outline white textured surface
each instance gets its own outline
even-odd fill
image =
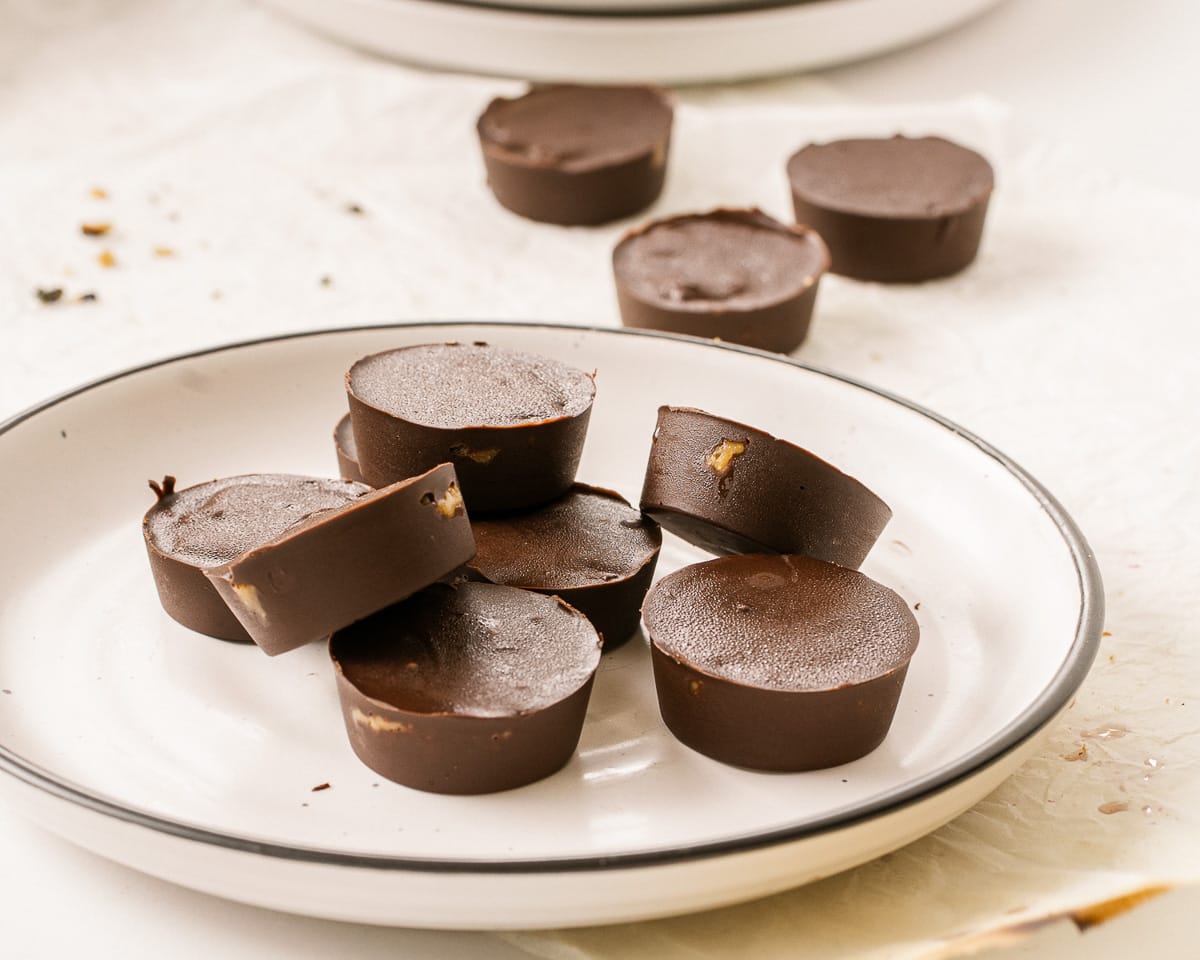
[[[1197,442],[1195,364],[1200,283],[1191,263],[1200,235],[1200,202],[1186,179],[1198,153],[1193,135],[1181,128],[1169,149],[1150,149],[1169,113],[1150,97],[1185,106],[1196,59],[1178,56],[1194,18],[1178,3],[1169,16],[1123,24],[1121,5],[1073,4],[1078,21],[1015,1],[930,49],[944,76],[882,62],[838,70],[834,79],[863,97],[934,96],[950,90],[1010,93],[1023,110],[1011,116],[987,102],[847,109],[817,80],[689,94],[680,118],[669,188],[655,213],[747,200],[786,215],[781,158],[805,138],[838,132],[933,131],[960,138],[997,160],[998,191],[981,261],[964,277],[924,288],[888,289],[828,281],[802,358],[887,386],[955,418],[1014,456],[1064,500],[1096,548],[1107,583],[1110,634],[1087,686],[1040,756],[974,811],[894,856],[798,892],[699,918],[520,941],[538,955],[669,955],[669,946],[721,956],[732,943],[753,956],[933,956],[945,943],[1163,879],[1194,879],[1200,679],[1194,621]],[[494,208],[468,135],[478,107],[511,84],[414,74],[323,45],[240,4],[59,3],[0,3],[0,246],[7,266],[0,279],[0,415],[91,377],[172,352],[257,334],[396,318],[484,316],[615,323],[606,256],[619,228],[571,232],[525,223]],[[378,931],[286,917],[193,895],[93,859],[0,814],[5,861],[5,941],[14,956],[60,956],[85,945],[94,955],[323,956],[351,945],[358,956],[482,956],[514,951],[492,939]],[[1126,176],[1106,177],[1028,133],[1031,117],[1099,147],[1120,126],[1108,162]],[[30,294],[38,286],[99,294],[98,303],[40,305]],[[1189,192],[1160,191],[1135,182],[1141,169]],[[80,222],[112,221],[105,239],[80,237]],[[68,898],[79,920],[67,926],[54,921]],[[101,269],[95,256],[109,248],[119,266]],[[1098,807],[1125,801],[1129,810],[1104,816]]]

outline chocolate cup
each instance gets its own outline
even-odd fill
[[[790,158],[787,168],[796,220],[819,231],[832,254],[831,272],[857,279],[890,283],[917,282],[954,275],[969,266],[977,256],[993,184],[993,172],[986,159],[973,151],[939,138],[897,138],[874,140],[849,140],[805,147]],[[895,185],[892,197],[871,193],[867,184],[886,178]]]
[[[334,635],[329,643],[345,725],[352,749],[365,765],[388,779],[414,789],[447,794],[482,794],[512,789],[543,779],[565,766],[578,745],[598,661],[599,636],[588,626],[594,645],[580,672],[588,671],[584,682],[551,703],[489,716],[471,715],[465,708],[449,709],[441,703],[419,710],[368,695],[348,675],[357,645],[387,642],[413,620],[411,607],[444,596],[481,588],[531,594],[491,584],[462,583],[455,587],[439,586]],[[583,619],[581,614],[558,601],[551,608],[544,602],[530,605],[542,619],[536,629],[550,629],[555,616]],[[393,672],[399,683],[420,672],[417,664],[408,662],[407,649],[397,642]],[[445,637],[428,637],[422,625],[410,629],[421,634],[418,657],[436,657],[436,644]],[[375,660],[369,670],[377,678],[382,666]],[[441,616],[442,623],[462,622],[460,618]]]
[[[864,485],[808,451],[755,428],[692,408],[660,407],[641,497],[641,509],[670,531],[701,548],[717,554],[770,552],[806,555],[857,570],[892,516],[890,508]],[[743,452],[733,455],[723,471],[710,466],[709,457],[727,441],[746,444]]]
[[[214,638],[235,642],[249,643],[252,639],[205,574],[204,569],[211,564],[189,559],[161,546],[156,540],[151,528],[156,512],[178,504],[181,497],[193,497],[226,488],[241,481],[251,484],[264,480],[284,483],[293,482],[300,488],[311,483],[328,484],[333,482],[307,477],[256,474],[204,482],[179,491],[174,491],[174,479],[169,477],[164,489],[158,486],[159,500],[143,517],[143,536],[152,573],[160,601],[166,613],[183,626]],[[287,529],[287,521],[281,521],[266,537],[271,538]],[[280,496],[288,496],[286,489]],[[262,516],[255,518],[262,524]]]
[[[354,392],[355,365],[347,374],[346,385],[360,471],[367,484],[378,488],[445,462],[453,464],[468,508],[474,516],[527,509],[557,498],[572,485],[581,457],[591,412],[591,402],[578,414],[492,426],[445,427],[417,422],[368,403]]]
[[[868,754],[883,742],[891,725],[918,636],[917,623],[902,598],[859,573],[810,558],[781,555],[731,556],[681,569],[658,583],[647,598],[645,616],[652,644],[652,662],[661,715],[674,736],[689,747],[723,763],[764,771],[795,772],[841,765]]]
[[[477,548],[476,557],[467,563],[468,575],[484,581],[504,584],[559,597],[588,617],[603,639],[605,653],[622,646],[639,628],[641,620],[641,604],[651,585],[661,546],[661,532],[652,520],[644,517],[644,523],[652,527],[653,548],[615,579],[584,582],[572,587],[544,586],[545,579],[527,576],[514,576],[504,569],[503,557],[494,555],[491,546],[493,528],[509,528],[521,540],[523,549],[536,550],[536,543],[530,545],[523,534],[531,518],[526,514],[473,522]],[[623,497],[612,491],[577,483],[563,497],[579,493],[597,495],[617,501],[633,515],[638,516]],[[563,530],[542,533],[565,541],[588,531]]]
[[[349,414],[347,413],[338,421],[333,435],[339,471],[339,475],[343,478],[357,482],[365,482],[360,470],[358,462],[357,447]]]
[[[660,195],[665,179],[674,105],[667,92],[650,87],[596,87],[562,85],[536,88],[518,99],[494,99],[476,122],[489,186],[500,204],[516,214],[537,221],[561,225],[597,225],[629,216],[651,205]],[[597,98],[626,100],[623,112],[640,111],[649,132],[637,142],[628,141],[627,123],[614,124],[607,132],[612,143],[601,145],[593,156],[577,150],[560,151],[538,142],[514,144],[504,129],[504,113],[518,107],[529,110],[552,97],[560,101],[569,99],[576,115],[594,114]],[[555,119],[547,117],[544,123],[553,124]]]
[[[692,214],[654,221],[627,233],[614,248],[612,259],[617,300],[623,326],[659,330],[727,341],[785,354],[799,347],[807,336],[818,292],[819,280],[829,267],[830,255],[820,235],[807,227],[784,225],[755,209],[719,209],[703,214]],[[754,297],[739,297],[737,302],[697,299],[650,298],[636,290],[627,275],[646,236],[657,229],[699,222],[752,227],[796,239],[795,269],[798,280],[782,289],[765,291]],[[663,265],[664,283],[676,278],[681,268],[675,265]],[[698,264],[693,270],[702,270],[704,252],[697,250]]]
[[[269,543],[249,551],[229,563],[206,569],[206,575],[252,639],[271,657],[316,640],[404,598],[441,578],[474,555],[474,543],[452,466],[446,463],[426,473],[368,493],[345,507],[324,512]]]

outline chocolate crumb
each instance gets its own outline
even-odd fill
[[[351,203],[346,206],[346,211],[351,214],[358,215],[365,215],[365,209],[356,203]]]
[[[93,223],[83,223],[80,228],[83,235],[91,237],[99,237],[107,235],[112,227],[112,223],[100,222]]]
[[[67,433],[64,428],[63,430],[60,430],[60,434],[61,438],[66,439],[67,437]]]
[[[50,304],[59,301],[63,295],[63,288],[36,288],[36,295],[39,301],[44,304]]]
[[[331,788],[331,783],[326,782],[313,787],[311,792],[318,792],[326,790]]]
[[[332,285],[333,281],[332,277],[329,275],[324,275],[319,279],[320,286],[324,287],[328,287]]]
[[[94,292],[89,291],[80,295],[76,298],[77,302],[94,302],[98,300],[98,295]]]
[[[12,690],[7,688],[2,688],[1,690],[0,688],[0,693],[8,695],[12,695]]]

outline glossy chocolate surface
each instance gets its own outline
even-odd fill
[[[685,567],[658,582],[648,595],[643,612],[652,642],[656,683],[664,722],[683,743],[722,762],[763,770],[798,771],[846,763],[873,750],[887,735],[909,662],[917,647],[919,628],[905,601],[895,593],[856,571],[803,556],[746,554]]]
[[[522,509],[545,503],[562,494],[574,482],[596,388],[589,374],[553,359],[484,344],[444,343],[407,347],[363,357],[350,368],[346,381],[360,471],[367,482],[376,487],[422,472],[441,462],[454,463],[468,508],[474,514]]]
[[[482,579],[559,596],[588,617],[604,638],[604,650],[615,649],[637,630],[640,622],[640,606],[652,579],[662,541],[659,526],[614,492],[576,483],[564,496],[530,512],[473,522],[477,553],[467,566]]]
[[[476,123],[489,184],[498,201],[510,210],[529,219],[564,225],[599,224],[633,214],[651,204],[662,191],[673,118],[673,100],[663,91],[652,87],[555,85],[536,87],[520,98],[492,100]]]
[[[886,139],[850,139],[806,146],[791,157],[787,167],[797,222],[815,228],[827,243],[832,255],[832,272],[856,278],[886,282],[913,282],[951,275],[967,267],[977,254],[994,179],[991,166],[980,154],[940,137],[911,138],[899,136]]]
[[[271,656],[322,638],[427,586],[468,560],[474,553],[474,544],[452,466],[444,464],[424,474],[365,494],[343,507],[313,515],[275,539],[245,552],[230,562],[211,566],[204,572],[253,640]]]
[[[468,582],[455,585],[439,584],[333,635],[330,643],[347,732],[353,749],[363,762],[389,779],[422,790],[463,794],[493,792],[523,785],[553,773],[568,761],[577,744],[600,651],[600,637],[585,617],[557,599],[507,586]]]
[[[664,527],[692,543],[718,554],[771,552],[803,554],[857,569],[891,517],[891,509],[864,485],[808,451],[748,425],[689,408],[661,407],[648,461],[640,507]]]
[[[205,568],[230,561],[250,549],[272,540],[316,515],[347,505],[366,494],[369,488],[357,483],[289,475],[255,474],[214,480],[175,491],[173,477],[143,520],[143,534],[160,599],[166,612],[181,624],[199,632],[222,639],[246,642],[251,638],[203,573]]]
[[[756,210],[719,209],[703,214],[690,214],[653,222],[628,233],[613,251],[613,268],[623,325],[716,338],[786,353],[798,347],[807,334],[816,298],[819,279],[829,266],[829,254],[821,238],[809,228],[787,226]]]

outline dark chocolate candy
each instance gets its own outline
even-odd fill
[[[364,494],[347,506],[314,515],[275,539],[204,571],[254,641],[267,653],[273,656],[323,637],[420,590],[468,560],[474,554],[474,543],[452,465],[443,464],[424,474]]]
[[[787,165],[796,219],[820,232],[832,254],[831,272],[860,279],[887,282],[914,282],[951,275],[967,267],[976,257],[994,181],[992,168],[984,156],[937,136],[915,139],[899,136],[888,139],[851,139],[806,146],[791,157]]]
[[[486,580],[559,596],[588,617],[604,639],[605,652],[617,647],[639,628],[640,606],[652,579],[662,541],[658,525],[628,504],[619,494],[578,483],[562,497],[529,513],[472,522],[477,551],[467,567]]]
[[[245,642],[251,638],[204,574],[204,568],[227,562],[323,512],[345,506],[370,492],[366,486],[356,483],[289,475],[257,474],[214,480],[176,491],[173,478],[166,478],[162,487],[154,486],[160,497],[143,519],[143,534],[158,593],[166,613],[186,627],[217,638]]]
[[[350,368],[346,381],[360,470],[367,483],[378,487],[445,462],[453,462],[471,515],[528,508],[556,498],[572,484],[579,463],[595,391],[591,375],[556,360],[484,344],[445,343],[407,347],[363,357]]]
[[[537,87],[517,99],[494,99],[476,123],[490,187],[500,203],[511,211],[533,220],[566,225],[594,225],[628,216],[650,205],[659,196],[664,182],[673,116],[673,100],[666,92],[653,87],[556,85]]]
[[[788,227],[755,209],[718,209],[707,213],[678,216],[649,223],[626,234],[613,251],[613,265],[619,309],[624,326],[664,330],[723,340],[786,353],[798,347],[807,335],[820,278],[829,266],[830,255],[820,236],[808,227]]]
[[[358,463],[357,447],[349,414],[345,414],[338,422],[333,434],[340,476],[353,481],[364,482]]]
[[[800,771],[839,765],[867,754],[884,740],[893,718],[910,659],[917,647],[919,627],[903,598],[860,573],[815,559],[799,556],[750,554],[727,557],[686,567],[664,578],[651,590],[644,607],[661,714],[670,731],[686,745],[717,760],[742,767],[776,771]]]
[[[862,484],[810,452],[753,427],[690,408],[660,407],[641,498],[641,508],[662,526],[698,546],[718,554],[767,552],[803,554],[857,569],[891,517],[891,509]]]
[[[466,582],[451,586],[440,584],[333,635],[330,646],[346,728],[353,750],[367,766],[391,780],[422,790],[453,794],[476,794],[510,789],[546,777],[568,762],[578,742],[600,652],[600,637],[585,617],[558,599],[507,586]]]

